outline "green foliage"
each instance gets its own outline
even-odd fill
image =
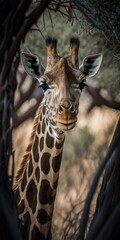
[[[64,153],[63,157],[64,159],[69,161],[73,160],[77,161],[79,159],[83,157],[87,157],[88,153],[89,155],[89,151],[90,151],[95,139],[93,135],[88,128],[89,127],[85,127],[80,129],[78,128],[76,128],[70,132],[71,133],[66,134],[66,139],[64,149]]]

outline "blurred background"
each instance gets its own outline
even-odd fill
[[[79,61],[80,65],[82,61],[87,55],[101,53],[103,54],[103,59],[101,67],[99,71],[95,77],[89,80],[88,84],[90,87],[91,91],[84,89],[80,100],[78,120],[76,128],[66,134],[66,138],[64,148],[63,158],[55,207],[53,223],[54,239],[75,239],[75,231],[77,234],[79,223],[78,219],[80,218],[86,196],[90,187],[91,182],[98,166],[106,153],[106,151],[112,137],[118,116],[117,110],[114,110],[104,105],[104,98],[108,102],[113,100],[117,102],[120,98],[120,68],[118,62],[118,57],[119,51],[109,45],[104,35],[90,24],[86,20],[80,12],[79,10],[75,12],[76,16],[77,17],[70,22],[67,15],[57,12],[46,10],[42,18],[30,30],[26,37],[25,42],[22,43],[19,51],[30,52],[39,56],[41,64],[46,65],[46,52],[45,39],[49,36],[58,38],[58,51],[59,55],[66,56],[68,53],[70,36],[74,36],[80,39]],[[29,138],[32,130],[33,120],[36,111],[41,101],[43,96],[38,84],[37,80],[33,79],[26,75],[20,63],[17,73],[17,89],[15,93],[15,107],[13,121],[14,128],[13,133],[13,146],[15,161],[15,173],[18,168],[29,142]],[[96,197],[95,196],[91,209],[91,217],[95,206]],[[97,195],[99,188],[96,193]]]
[[[80,38],[79,62],[80,64],[85,57],[90,54],[103,53],[103,59],[101,67],[97,75],[88,82],[89,88],[86,87],[83,91],[80,100],[78,120],[76,128],[70,132],[66,134],[66,138],[60,175],[52,227],[54,240],[88,239],[92,240],[103,239],[103,235],[108,240],[119,240],[120,238],[120,173],[120,162],[119,158],[120,154],[120,121],[119,117],[120,105],[120,5],[120,1],[110,0],[15,0],[0,0],[0,239],[20,240],[20,226],[18,226],[18,217],[13,187],[13,178],[20,164],[29,140],[32,129],[33,121],[36,111],[43,97],[37,81],[27,76],[22,67],[20,61],[20,51],[30,52],[39,56],[41,64],[46,65],[46,52],[45,39],[49,36],[58,38],[58,54],[65,56],[68,54],[70,36],[74,36]],[[97,188],[91,185],[95,175],[102,165],[102,169]],[[92,194],[95,190],[95,194],[92,203],[85,200],[88,193]],[[110,143],[117,123],[117,127],[112,144],[116,138],[112,152]],[[89,221],[87,226],[87,219],[82,213],[87,214]],[[97,201],[97,211],[94,211]],[[87,212],[85,207],[87,201]],[[107,160],[103,157],[107,155]],[[84,219],[85,226],[82,225]]]

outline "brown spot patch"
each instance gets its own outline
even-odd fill
[[[57,156],[53,157],[52,162],[52,167],[54,172],[58,172],[60,168],[62,155],[62,152],[59,152],[61,153]]]
[[[49,130],[52,135],[52,129],[53,128],[49,127]]]
[[[43,104],[43,107],[42,112],[44,116],[45,114],[45,106]]]
[[[55,143],[56,150],[57,149],[61,149],[63,147],[64,141],[65,140],[61,141],[60,143],[58,142]]]
[[[19,186],[15,191],[15,196],[17,206],[18,205],[20,201]]]
[[[33,179],[29,182],[29,183],[27,187],[26,194],[26,198],[29,204],[29,206],[32,210],[33,214],[35,213],[37,202],[37,188]]]
[[[37,227],[37,226],[34,225],[32,232],[32,239],[41,240],[46,240],[46,239],[42,233],[41,233]]]
[[[33,156],[35,161],[38,162],[39,160],[38,147],[38,139],[37,135],[36,135],[33,147]]]
[[[48,148],[52,149],[54,145],[54,138],[50,136],[48,132],[47,131],[46,140],[46,144]]]
[[[23,177],[21,181],[21,191],[24,192],[27,182],[26,169],[25,170]]]
[[[58,178],[54,183],[54,189],[56,189],[58,184]]]
[[[33,171],[33,165],[32,160],[32,156],[30,154],[30,157],[28,169],[28,177],[30,177]]]
[[[44,153],[43,154],[41,158],[41,170],[42,170],[44,174],[48,174],[50,170],[50,154],[46,152]]]
[[[40,120],[42,123],[42,112],[40,115]]]
[[[41,126],[39,122],[37,129],[37,133],[40,134],[41,130]]]
[[[50,221],[51,220],[50,217],[44,209],[40,209],[38,212],[37,219],[39,223],[44,224]]]
[[[40,170],[38,166],[35,170],[35,174],[37,182],[39,182],[40,178]]]
[[[22,226],[22,230],[21,230],[23,238],[24,239],[29,239],[29,233],[31,222],[31,220],[29,212],[27,212],[26,214],[25,212],[24,219],[24,225]]]
[[[44,147],[44,137],[42,136],[40,140],[40,150],[42,153],[42,151]]]
[[[43,119],[42,124],[42,132],[44,135],[45,131],[45,127],[46,127],[45,123],[45,119]]]
[[[52,204],[54,202],[55,198],[55,193],[54,195],[53,190],[50,185],[50,184],[47,180],[43,180],[42,179],[41,184],[39,195],[39,200],[41,204]]]
[[[24,200],[22,200],[18,206],[18,210],[19,214],[23,213],[23,212],[25,208]]]

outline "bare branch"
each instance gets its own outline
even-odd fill
[[[37,103],[32,107],[25,112],[25,113],[18,117],[19,116],[15,113],[14,112],[13,119],[13,128],[15,129],[16,128],[25,121],[29,119],[34,117],[35,115],[35,113],[37,109],[40,104],[40,103],[38,100]],[[41,99],[42,101],[42,98]]]
[[[99,106],[97,107],[106,106],[108,107],[116,110],[120,110],[120,101],[116,101],[112,99],[113,100],[108,100],[101,95],[100,93],[100,89],[98,90],[93,88],[93,87],[90,87],[86,88],[87,93],[92,97],[92,102],[89,107],[88,110],[88,114],[94,107]]]
[[[35,9],[27,18],[25,22],[21,28],[15,39],[15,40],[12,45],[10,49],[7,54],[5,63],[2,70],[1,77],[1,83],[5,83],[4,82],[6,78],[9,73],[11,66],[11,65],[13,58],[14,57],[16,52],[19,47],[20,42],[24,39],[27,33],[31,27],[37,20],[38,18],[44,11],[48,6],[51,0],[45,0],[47,1],[41,0],[40,4]]]
[[[32,81],[30,86],[28,90],[28,92],[27,90],[24,94],[21,89],[19,92],[20,94],[19,100],[16,102],[15,106],[15,109],[13,110],[17,111],[26,100],[29,99],[34,90],[35,86],[34,81]]]

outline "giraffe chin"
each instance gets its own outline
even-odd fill
[[[74,128],[76,124],[76,120],[75,122],[68,124],[70,123],[65,123],[67,124],[60,122],[56,122],[56,124],[59,129],[60,131],[61,129],[64,133],[64,131],[68,131]]]

